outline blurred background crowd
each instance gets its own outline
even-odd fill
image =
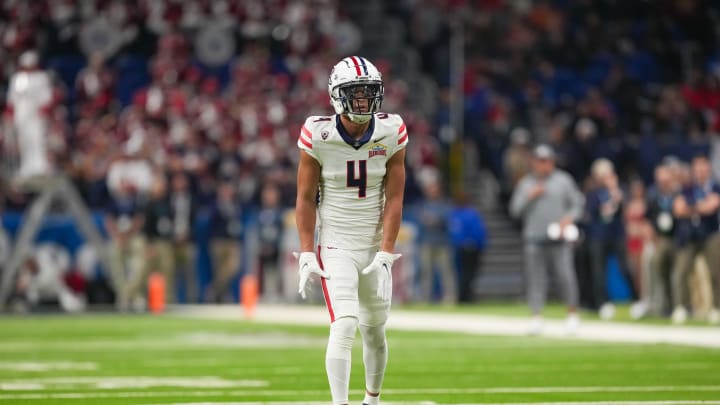
[[[483,273],[505,272],[483,257],[493,254],[496,227],[508,220],[507,203],[517,181],[531,170],[532,145],[546,142],[555,150],[557,167],[566,170],[590,198],[602,186],[590,173],[593,162],[604,157],[611,163],[622,197],[617,221],[609,231],[588,211],[580,225],[584,236],[576,248],[582,307],[597,309],[603,303],[593,302],[591,276],[583,273],[592,246],[621,263],[629,291],[626,298],[640,300],[659,315],[669,315],[674,297],[668,291],[666,304],[650,304],[649,270],[660,229],[651,213],[658,180],[657,167],[670,167],[673,193],[700,180],[688,164],[699,155],[707,156],[710,180],[720,175],[720,4],[707,0],[616,1],[612,0],[371,0],[354,4],[331,0],[292,1],[212,0],[51,0],[30,2],[5,0],[0,8],[0,71],[4,111],[1,131],[4,176],[0,208],[9,241],[16,234],[22,213],[40,192],[25,189],[12,179],[54,172],[69,176],[111,244],[110,269],[86,269],[64,281],[73,290],[84,291],[104,280],[106,293],[96,285],[91,301],[115,300],[125,309],[144,294],[147,269],[165,269],[172,282],[169,301],[220,302],[238,298],[237,275],[263,268],[267,285],[278,285],[284,260],[279,251],[295,196],[296,138],[305,116],[330,114],[326,80],[331,66],[347,54],[363,54],[377,65],[385,79],[384,111],[402,114],[410,133],[405,216],[418,230],[413,238],[420,256],[412,300],[472,301],[482,294]],[[20,161],[23,131],[42,133],[49,167],[24,167]],[[16,75],[38,71],[47,73],[47,88],[28,92]],[[68,268],[84,268],[81,249],[71,246]],[[284,287],[263,287],[263,293],[276,300]],[[24,96],[35,106],[29,116],[22,106]],[[670,231],[671,246],[684,243],[678,235]],[[513,227],[497,231],[519,238]]]

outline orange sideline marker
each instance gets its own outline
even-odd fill
[[[259,289],[257,276],[253,274],[247,274],[240,280],[241,298],[241,303],[245,313],[245,317],[249,319],[253,317],[255,307],[258,301]]]
[[[165,294],[166,296],[165,288],[166,288],[164,275],[158,272],[154,272],[149,276],[148,283],[148,302],[149,310],[153,313],[162,313],[165,308]]]

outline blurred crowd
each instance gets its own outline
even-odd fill
[[[106,213],[106,227],[115,245],[115,268],[144,268],[147,261],[187,263],[191,255],[195,216],[203,215],[213,240],[242,241],[249,216],[268,223],[259,233],[267,242],[265,263],[271,267],[274,243],[282,232],[279,212],[294,205],[297,131],[307,114],[328,115],[327,77],[329,68],[341,57],[361,51],[363,30],[348,8],[336,0],[291,1],[211,0],[50,0],[29,2],[5,0],[0,7],[0,81],[7,98],[13,73],[41,69],[49,72],[49,96],[36,112],[46,125],[47,154],[53,168],[70,176],[91,208]],[[409,151],[406,202],[420,223],[433,212],[451,212],[446,188],[441,186],[441,210],[433,202],[437,182],[444,184],[450,137],[446,137],[452,102],[449,42],[452,35],[463,35],[465,51],[462,85],[464,106],[464,141],[477,148],[479,167],[491,171],[501,186],[500,199],[504,207],[517,180],[529,171],[531,145],[544,141],[555,148],[558,166],[568,171],[587,193],[594,189],[591,162],[603,157],[611,163],[625,192],[627,216],[638,218],[640,193],[654,182],[655,169],[667,155],[681,163],[705,153],[716,177],[720,174],[720,149],[714,133],[720,130],[720,55],[718,37],[720,6],[711,0],[615,1],[611,0],[407,0],[381,3],[384,14],[404,25],[404,44],[418,53],[419,69],[436,83],[434,114],[425,114],[408,107],[416,96],[403,77],[396,76],[390,59],[373,60],[385,77],[384,111],[402,114],[413,136]],[[218,276],[205,291],[192,292],[196,300],[222,300],[243,256],[219,242],[211,249]],[[5,212],[25,209],[32,195],[7,184],[2,197]],[[18,134],[18,112],[6,98],[0,140]],[[134,278],[124,280],[123,305],[129,305],[140,286]],[[456,274],[440,277],[446,285],[457,284]],[[20,57],[35,50],[37,64]],[[472,246],[484,246],[484,237],[473,236]],[[628,224],[624,232],[634,236],[638,227]],[[466,196],[457,196],[458,208],[467,205]],[[448,245],[457,248],[451,234],[444,235]],[[132,272],[113,271],[118,280]],[[447,263],[440,251],[431,255]]]
[[[362,34],[338,2],[330,0],[302,1],[57,1],[30,2],[4,1],[0,11],[0,52],[3,56],[2,81],[4,88],[3,167],[14,179],[59,172],[70,177],[91,209],[104,215],[103,225],[111,242],[111,268],[107,275],[120,308],[141,306],[148,269],[163,271],[170,283],[181,277],[185,301],[219,302],[229,300],[239,272],[258,268],[277,273],[285,210],[294,206],[297,131],[306,116],[330,114],[327,84],[329,69],[340,58],[360,50]],[[401,114],[412,131],[417,151],[409,154],[408,205],[423,200],[419,177],[440,181],[437,168],[441,153],[434,140],[430,120],[406,106],[407,86],[385,59],[373,60],[383,73],[385,87],[383,110]],[[194,271],[195,242],[199,231],[208,236],[213,277],[203,287]],[[25,210],[38,191],[29,191],[8,180],[3,188],[2,210],[8,213]],[[251,231],[253,249],[260,257],[245,258]],[[23,165],[48,158],[47,164]]]
[[[421,53],[421,66],[440,86],[435,126],[438,130],[449,122],[450,73],[448,44],[452,35],[463,35],[465,45],[463,87],[464,107],[464,140],[477,148],[480,168],[489,169],[500,184],[499,205],[505,209],[518,181],[531,170],[533,144],[546,144],[553,148],[557,166],[570,174],[585,194],[586,204],[580,224],[582,238],[575,246],[582,307],[602,310],[603,317],[612,317],[614,310],[608,299],[608,269],[617,268],[626,288],[620,299],[638,299],[632,314],[672,315],[674,322],[684,322],[691,306],[695,315],[718,323],[719,282],[714,243],[718,230],[715,182],[720,180],[720,72],[720,3],[701,0],[620,1],[604,0],[563,0],[523,1],[483,0],[479,1],[397,2],[391,12],[408,22],[408,39]]]
[[[518,177],[518,171],[527,171],[526,144],[548,143],[557,150],[559,166],[567,170],[581,184],[588,178],[591,161],[602,156],[614,162],[622,179],[639,178],[646,184],[652,181],[654,168],[664,156],[672,154],[686,161],[699,152],[710,153],[715,134],[720,130],[720,41],[717,28],[720,17],[720,6],[717,2],[701,0],[618,1],[610,0],[555,0],[521,1],[483,0],[479,1],[415,1],[397,2],[392,11],[409,23],[408,39],[421,53],[422,68],[440,85],[439,104],[434,126],[439,129],[448,119],[444,90],[450,82],[448,41],[454,32],[461,32],[465,43],[464,96],[465,138],[477,145],[481,163],[500,180],[507,191]],[[715,173],[720,175],[720,162],[715,162]]]
[[[104,208],[118,183],[105,181],[112,164],[119,159],[145,161],[155,173],[187,173],[195,193],[206,202],[213,198],[217,183],[231,178],[242,203],[258,205],[261,184],[273,183],[281,189],[281,203],[287,207],[293,203],[296,127],[307,115],[328,113],[327,74],[343,50],[338,26],[353,25],[334,1],[299,2],[201,1],[52,1],[27,3],[7,1],[4,8],[6,23],[3,34],[5,85],[24,51],[35,47],[53,74],[53,99],[42,111],[48,122],[48,143],[54,166],[73,177],[92,208]],[[402,80],[393,78],[391,68],[378,61],[386,81],[385,110],[403,113],[410,125],[422,119],[403,109]],[[138,176],[132,185],[142,193],[149,193],[151,183],[146,176]],[[8,206],[22,206],[21,196],[10,194]],[[197,39],[209,36],[209,44]],[[12,115],[12,108],[6,108],[6,116]]]
[[[718,269],[712,245],[718,231],[715,183],[720,177],[720,35],[717,28],[720,17],[720,6],[717,2],[694,0],[639,1],[481,1],[474,4],[476,12],[467,13],[467,2],[453,2],[445,14],[463,17],[466,41],[465,98],[465,138],[477,146],[482,167],[489,169],[501,184],[500,203],[504,208],[519,179],[531,171],[532,145],[543,142],[555,150],[557,166],[570,174],[586,195],[585,213],[580,222],[583,238],[576,247],[582,307],[604,309],[600,314],[610,318],[615,311],[608,301],[606,278],[613,262],[628,286],[623,299],[638,299],[632,314],[672,315],[674,322],[684,322],[691,306],[695,315],[718,322]],[[427,59],[426,65],[439,76],[447,73],[435,67],[444,54],[436,48],[435,58]]]

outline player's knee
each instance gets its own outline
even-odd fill
[[[337,319],[331,324],[330,333],[329,344],[334,346],[342,350],[351,350],[357,329],[358,323],[358,319],[354,317],[343,317]]]
[[[363,342],[366,346],[377,349],[381,349],[385,347],[386,342],[385,329],[384,325],[375,326],[359,325],[363,339]]]
[[[368,326],[368,325],[372,326],[383,325],[387,322],[390,306],[389,302],[376,302],[370,305],[360,308],[360,324]]]

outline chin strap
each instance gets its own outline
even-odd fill
[[[372,118],[372,114],[367,115],[363,115],[353,114],[349,113],[348,116],[351,121],[358,124],[363,124],[369,122]]]

